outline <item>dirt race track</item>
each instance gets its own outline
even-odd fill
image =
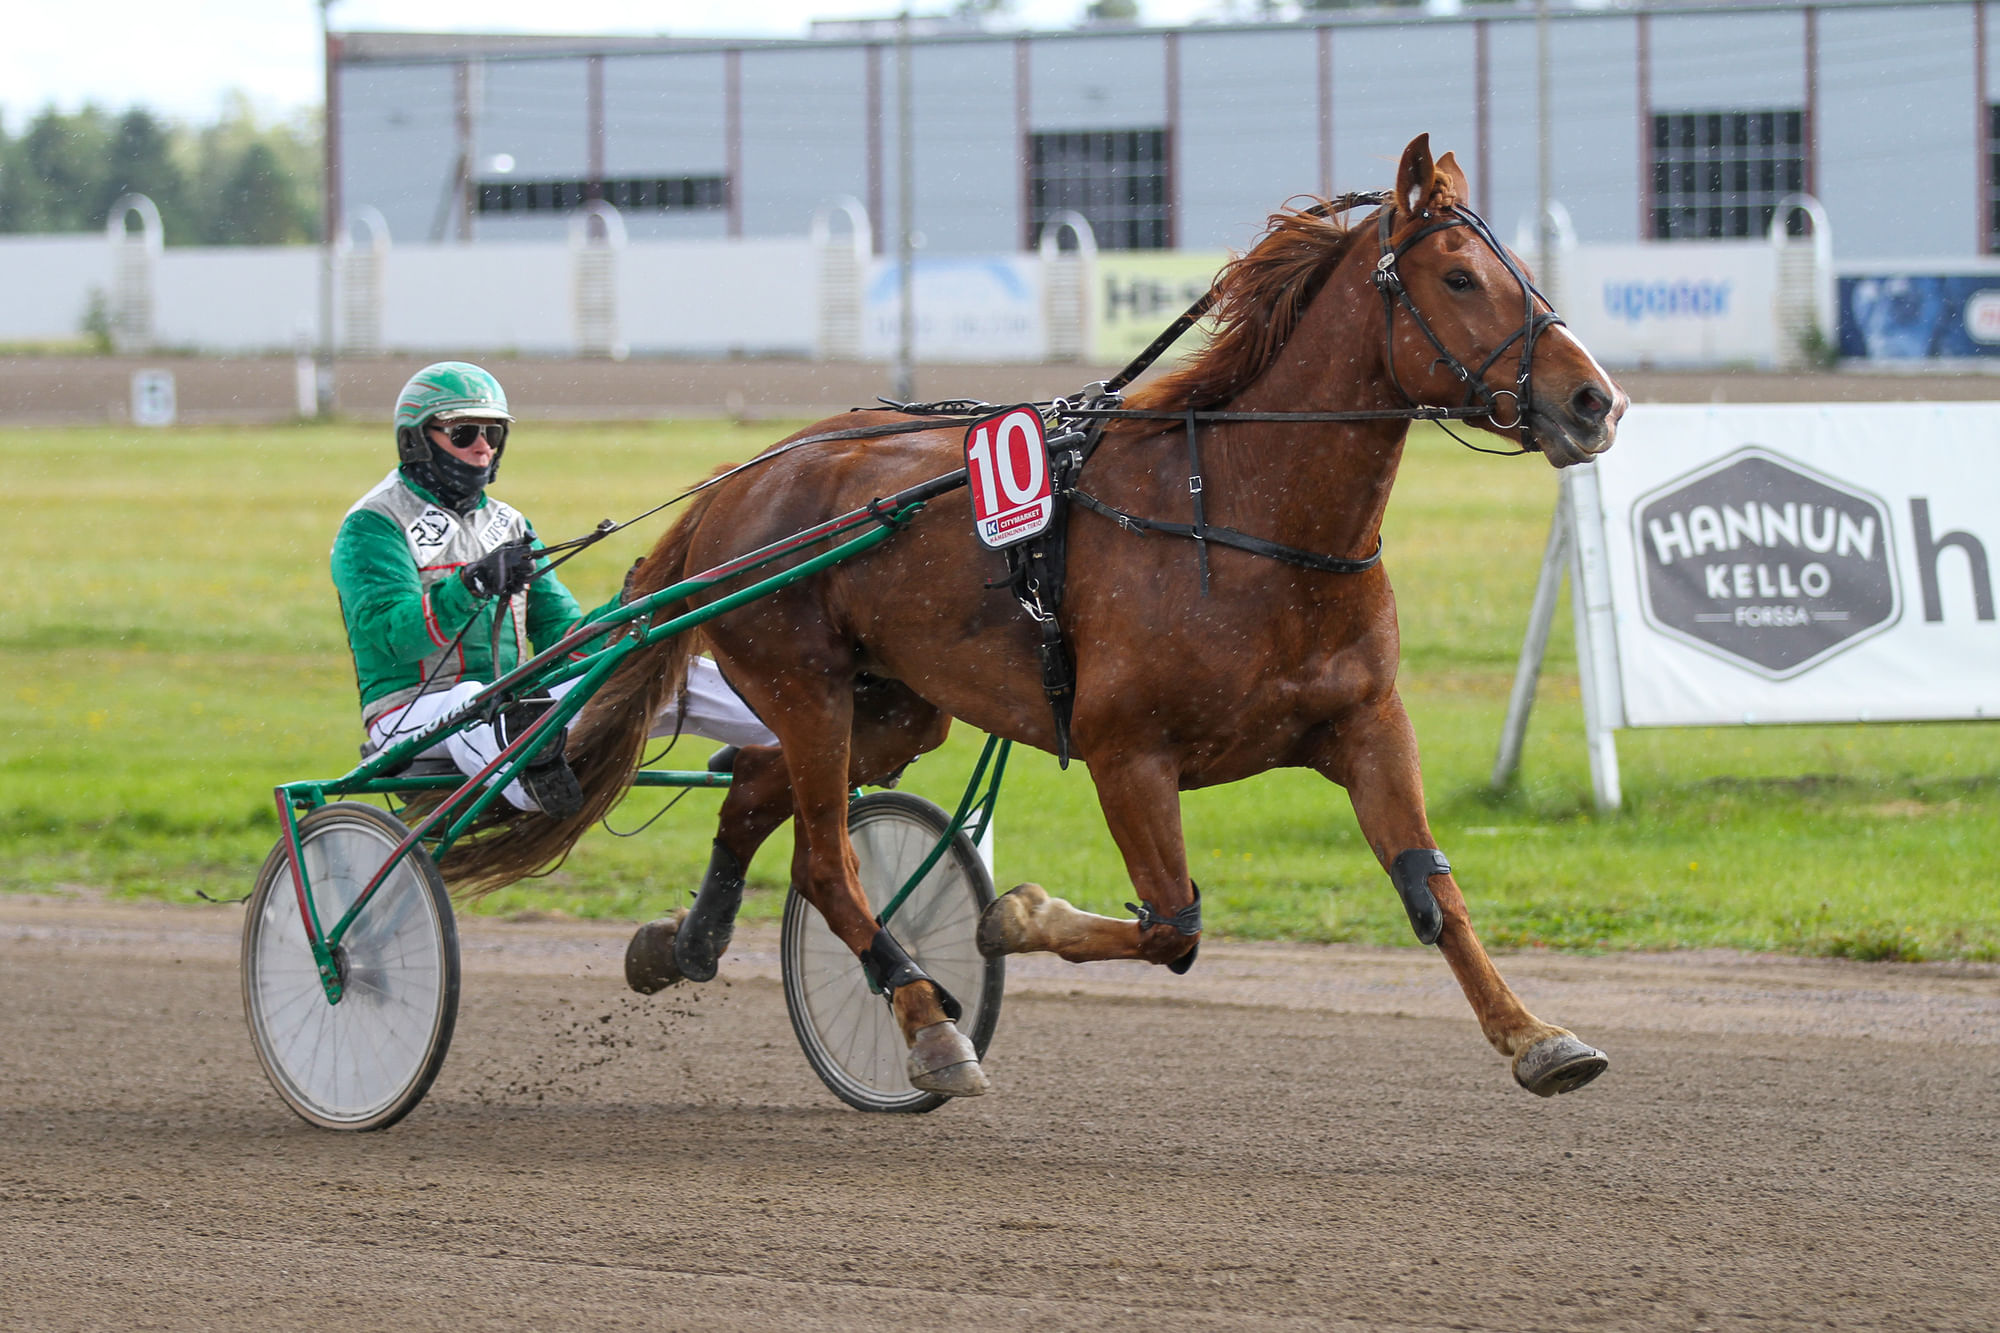
[[[1529,1005],[1607,1048],[1614,1065],[1599,1085],[1548,1103],[1519,1091],[1477,1034],[1439,959],[1424,952],[1210,944],[1192,975],[1015,959],[990,1067],[995,1094],[922,1117],[862,1116],[825,1094],[794,1045],[775,978],[775,935],[753,929],[709,989],[640,999],[618,982],[623,927],[472,921],[457,1042],[430,1099],[397,1128],[369,1136],[319,1132],[294,1119],[265,1085],[242,1027],[235,972],[240,908],[186,909],[2,897],[0,914],[0,1328],[736,1328],[1597,1329],[1992,1328],[2000,1324],[2000,968],[1843,964],[1723,955],[1501,958]]]

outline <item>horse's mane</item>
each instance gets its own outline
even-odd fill
[[[1128,400],[1132,407],[1173,410],[1210,408],[1230,400],[1267,370],[1296,328],[1307,307],[1366,224],[1347,225],[1338,214],[1316,215],[1308,207],[1287,207],[1269,217],[1264,236],[1246,253],[1225,264],[1214,283],[1215,300],[1209,315],[1215,330],[1208,344],[1181,367],[1134,391]]]

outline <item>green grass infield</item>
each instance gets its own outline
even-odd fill
[[[1401,685],[1420,737],[1433,826],[1469,897],[1476,927],[1494,947],[1611,950],[1725,947],[1903,960],[2000,957],[2000,911],[1990,885],[2000,846],[2000,736],[1990,724],[1862,725],[1621,732],[1625,810],[1605,817],[1592,811],[1568,615],[1559,616],[1516,789],[1498,796],[1486,789],[1557,481],[1540,460],[1481,457],[1419,426],[1388,515],[1385,560],[1398,590],[1405,653]],[[273,784],[346,772],[360,738],[353,680],[326,565],[331,538],[347,506],[391,466],[387,427],[339,425],[243,429],[0,430],[5,516],[0,775],[1,889],[40,892],[80,889],[181,901],[242,896],[276,837]],[[1183,798],[1189,855],[1215,936],[1411,945],[1399,902],[1357,831],[1344,793],[1310,773],[1287,771]],[[523,425],[495,492],[526,511],[550,541],[647,507],[723,461],[748,457],[789,427],[696,421],[645,425]],[[557,872],[492,895],[470,911],[643,919],[686,902],[706,863],[717,793],[694,792],[639,837],[591,833]],[[1032,879],[1089,909],[1119,914],[1132,894],[1082,768],[1024,751],[1012,762],[996,821],[999,886]],[[586,606],[606,596],[669,520],[664,514],[566,565],[563,576]],[[965,728],[912,768],[904,788],[952,805],[981,739]],[[753,865],[749,914],[769,918],[780,909],[789,849],[782,833]],[[610,820],[622,832],[643,824],[671,795],[637,791]],[[665,763],[698,768],[710,746],[690,739]]]

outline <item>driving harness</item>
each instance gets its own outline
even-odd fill
[[[1058,619],[1065,589],[1068,512],[1071,504],[1110,519],[1127,532],[1160,534],[1195,541],[1202,596],[1209,595],[1209,542],[1323,573],[1360,574],[1380,563],[1382,546],[1360,558],[1321,554],[1206,521],[1200,438],[1202,422],[1345,422],[1390,419],[1447,421],[1486,418],[1498,428],[1522,430],[1521,450],[1484,452],[1527,452],[1532,440],[1526,420],[1533,352],[1541,333],[1563,322],[1481,217],[1455,204],[1435,217],[1428,210],[1418,216],[1426,223],[1397,245],[1390,243],[1394,210],[1382,211],[1376,228],[1380,255],[1370,275],[1384,302],[1386,367],[1405,408],[1335,412],[1268,412],[1186,409],[1180,412],[1126,409],[1120,392],[1214,305],[1214,288],[1199,299],[1114,378],[1088,387],[1074,399],[1055,399],[1049,414],[1058,429],[1047,438],[1053,510],[1041,534],[1003,549],[1009,574],[988,586],[1008,588],[1037,629],[1043,687],[1054,718],[1059,766],[1068,767],[1076,670]],[[1443,345],[1411,297],[1398,270],[1398,260],[1423,238],[1460,226],[1470,229],[1500,260],[1524,294],[1523,324],[1472,369]],[[1161,420],[1181,423],[1187,442],[1191,522],[1183,523],[1133,515],[1093,496],[1079,486],[1083,469],[1111,420]],[[1466,401],[1457,408],[1419,406],[1401,383],[1394,361],[1395,323],[1399,311],[1405,312],[1437,353],[1436,360],[1466,386]],[[1483,375],[1517,342],[1521,353],[1514,389],[1492,390]],[[1305,211],[1320,217],[1387,200],[1386,194],[1350,193]],[[889,405],[917,416],[992,410],[988,404],[952,403]],[[1512,422],[1500,422],[1502,398],[1513,399]]]

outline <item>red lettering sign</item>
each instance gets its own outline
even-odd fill
[[[1052,492],[1044,425],[1038,411],[1022,405],[975,422],[964,438],[976,533],[988,548],[1000,549],[1038,534],[1046,528],[1052,515]]]

